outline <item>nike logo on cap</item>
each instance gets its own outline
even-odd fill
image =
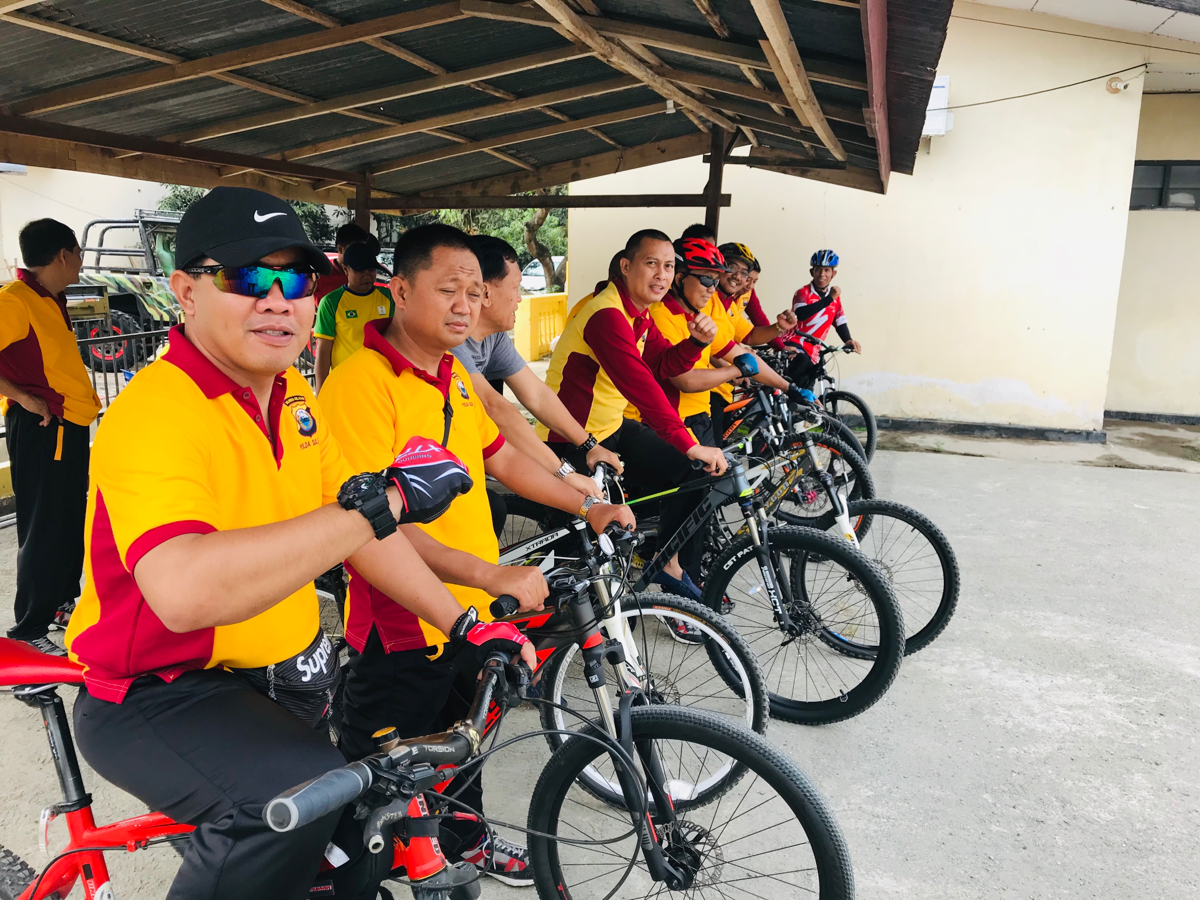
[[[254,219],[257,223],[261,223],[278,216],[283,216],[287,214],[284,212],[275,212],[264,215],[260,215],[257,210],[254,213]]]

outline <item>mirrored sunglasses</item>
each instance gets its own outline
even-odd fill
[[[185,272],[195,275],[210,274],[214,276],[214,283],[219,291],[258,298],[266,297],[277,281],[285,299],[295,300],[314,294],[318,276],[309,269],[290,267],[244,266],[240,267],[204,266],[186,268]]]

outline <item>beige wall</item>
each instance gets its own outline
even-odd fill
[[[1130,211],[1106,405],[1108,410],[1200,416],[1200,212],[1187,210],[1141,210]],[[1151,160],[1200,160],[1200,95],[1148,95],[1144,98],[1137,148],[1137,158]]]
[[[1101,81],[1036,97],[957,110],[954,129],[918,155],[914,177],[893,175],[887,197],[741,167],[726,167],[725,186],[735,205],[722,212],[722,239],[747,242],[765,265],[759,292],[769,311],[780,310],[807,277],[807,258],[818,247],[833,247],[844,260],[836,281],[842,287],[853,334],[864,343],[864,355],[841,363],[845,385],[864,394],[878,413],[893,416],[1093,429],[1102,425],[1140,104],[1140,79],[1126,93],[1109,94]],[[1140,63],[1146,58],[1141,47],[1018,27],[1046,28],[1050,17],[959,3],[938,72],[951,77],[951,104],[968,104],[1056,86]],[[588,291],[626,235],[639,226],[657,226],[674,235],[701,215],[698,210],[578,210],[570,213],[572,300]],[[699,191],[705,182],[705,167],[696,159],[580,182],[572,192]]]
[[[160,184],[86,173],[30,167],[24,176],[0,172],[0,280],[15,277],[11,270],[20,258],[18,235],[24,224],[34,219],[45,217],[55,218],[70,226],[82,241],[84,224],[93,219],[131,217],[135,208],[155,208],[164,191]]]

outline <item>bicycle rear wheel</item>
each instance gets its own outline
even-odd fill
[[[840,494],[851,500],[875,498],[875,488],[869,468],[865,460],[844,442],[827,434],[813,435],[816,452],[815,459],[804,453],[802,438],[794,438],[785,453],[803,452],[799,457],[801,472],[793,487],[780,503],[774,513],[775,517],[788,524],[814,526],[815,522],[831,510],[831,504],[823,486],[817,477],[817,467],[828,472]]]
[[[872,459],[877,446],[878,434],[878,426],[872,411],[862,398],[853,393],[840,390],[834,390],[826,393],[822,399],[827,411],[842,422],[852,430],[865,451],[865,458],[869,463]]]
[[[863,553],[878,565],[890,581],[903,615],[906,631],[905,654],[910,655],[926,647],[941,634],[954,614],[959,596],[960,576],[956,557],[947,539],[932,521],[914,509],[895,502],[875,499],[854,501],[848,504],[848,511]],[[821,527],[829,529],[836,525],[830,514],[821,520]]]
[[[772,716],[802,724],[828,724],[857,716],[879,700],[894,681],[904,654],[904,624],[895,596],[882,571],[846,541],[808,528],[774,527],[767,531],[771,563],[780,591],[780,602],[792,622],[791,630],[781,628],[767,590],[754,545],[748,537],[737,541],[718,558],[705,592],[705,604],[717,610],[726,599],[735,604],[726,616],[755,651],[766,678]],[[830,644],[838,639],[871,647],[870,653],[855,655]]]
[[[848,850],[834,819],[815,788],[794,762],[764,739],[725,717],[674,707],[644,707],[630,711],[631,742],[644,772],[653,759],[659,768],[655,781],[673,799],[674,815],[664,816],[648,802],[654,833],[669,863],[688,878],[687,898],[783,900],[809,895],[826,900],[850,900],[855,892]],[[657,897],[668,888],[653,880],[640,853],[629,815],[593,799],[580,789],[577,779],[586,768],[602,769],[615,780],[615,765],[605,747],[591,740],[569,740],[547,763],[533,792],[528,818],[530,859],[540,900],[601,900],[619,888],[624,897]],[[700,803],[676,787],[702,781],[705,771],[739,769],[745,776]]]
[[[744,639],[720,616],[695,601],[665,593],[647,593],[628,596],[622,601],[622,618],[628,629],[624,645],[631,658],[626,664],[636,680],[643,685],[650,705],[676,705],[726,716],[761,734],[766,730],[769,717],[768,696],[756,658]],[[578,646],[567,647],[553,655],[542,678],[543,696],[594,721],[597,714],[595,698],[584,677],[582,659]],[[623,803],[620,786],[589,767],[580,775],[584,789],[608,803]],[[579,718],[558,707],[541,705],[542,726],[547,730],[575,730],[581,725]],[[697,633],[698,641],[681,641],[674,636],[674,625],[684,621]],[[609,673],[608,686],[614,709],[620,689],[615,673]],[[546,733],[552,752],[570,739],[562,734]]]

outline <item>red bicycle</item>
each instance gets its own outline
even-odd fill
[[[734,719],[706,711],[659,705],[626,681],[614,704],[604,669],[623,665],[622,643],[604,638],[600,621],[611,614],[609,592],[614,543],[607,535],[594,542],[578,527],[582,557],[547,574],[551,590],[546,612],[507,616],[523,624],[543,664],[559,650],[577,647],[599,714],[591,720],[562,705],[561,711],[580,720],[579,728],[542,729],[497,742],[504,713],[528,698],[532,672],[499,653],[486,660],[469,716],[442,734],[407,740],[385,740],[379,752],[285,792],[266,805],[263,818],[277,831],[289,831],[354,802],[365,820],[363,841],[372,853],[393,846],[392,880],[411,887],[415,900],[474,900],[480,875],[471,864],[448,862],[437,837],[440,819],[478,815],[441,791],[458,775],[475,771],[493,754],[517,742],[557,732],[562,742],[542,771],[532,795],[526,825],[483,819],[488,830],[498,825],[527,833],[539,900],[605,900],[617,896],[649,896],[665,889],[720,900],[742,893],[761,900],[788,900],[805,893],[827,900],[851,900],[854,880],[845,844],[822,798],[793,761]],[[114,896],[103,854],[185,841],[192,828],[156,812],[97,827],[85,792],[58,685],[82,683],[81,667],[12,640],[0,639],[0,680],[19,700],[41,708],[64,799],[43,814],[43,829],[59,814],[67,820],[70,842],[40,873],[0,846],[0,900],[49,900],[66,896],[80,880],[88,900],[110,900]],[[498,600],[493,612],[506,611]]]

